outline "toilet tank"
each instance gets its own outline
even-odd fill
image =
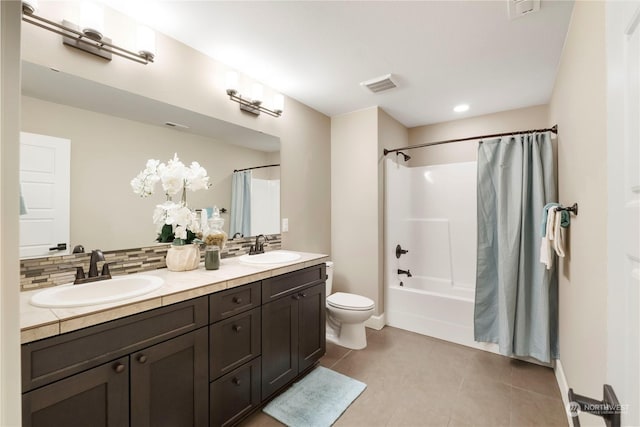
[[[332,295],[331,294],[332,290],[333,274],[333,262],[329,261],[330,262],[326,262],[326,272],[327,276],[326,283],[326,296]]]

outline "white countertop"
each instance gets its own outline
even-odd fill
[[[185,272],[173,272],[163,269],[144,272],[139,274],[158,276],[164,280],[164,284],[156,291],[137,297],[112,303],[70,308],[42,308],[33,306],[28,302],[32,295],[40,290],[21,292],[20,299],[20,312],[21,344],[57,335],[134,314],[220,291],[319,264],[328,260],[328,255],[290,251],[300,254],[301,258],[295,261],[273,265],[250,265],[241,263],[237,257],[222,259],[219,270],[206,270],[202,262],[197,269]]]

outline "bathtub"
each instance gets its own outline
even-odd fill
[[[475,342],[473,332],[474,302],[474,289],[450,289],[444,292],[426,289],[425,282],[418,281],[417,287],[407,286],[408,281],[404,279],[402,287],[397,284],[386,287],[385,301],[387,302],[385,313],[387,325],[418,333],[424,335],[486,351],[499,354],[498,344]]]
[[[442,289],[443,284],[426,280],[415,280],[411,279],[402,279],[403,286],[396,284],[386,288],[386,321],[388,325],[464,345],[485,349],[486,346],[473,341],[474,290],[466,288],[451,288],[447,290]],[[435,285],[430,290],[429,285]]]

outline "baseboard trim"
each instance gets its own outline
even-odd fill
[[[568,400],[568,394],[569,388],[567,380],[560,359],[556,359],[554,369],[556,379],[560,392],[564,406],[564,408],[568,408],[569,401]],[[569,411],[565,410],[566,415],[569,426],[573,425],[573,418],[570,416]]]
[[[372,316],[365,322],[365,326],[376,330],[381,330],[386,324],[385,313],[380,314],[382,315],[376,316]]]

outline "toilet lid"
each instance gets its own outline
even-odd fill
[[[365,311],[374,308],[375,304],[371,299],[363,296],[349,293],[338,292],[331,295],[327,298],[327,302],[330,306],[343,309],[350,310]]]

